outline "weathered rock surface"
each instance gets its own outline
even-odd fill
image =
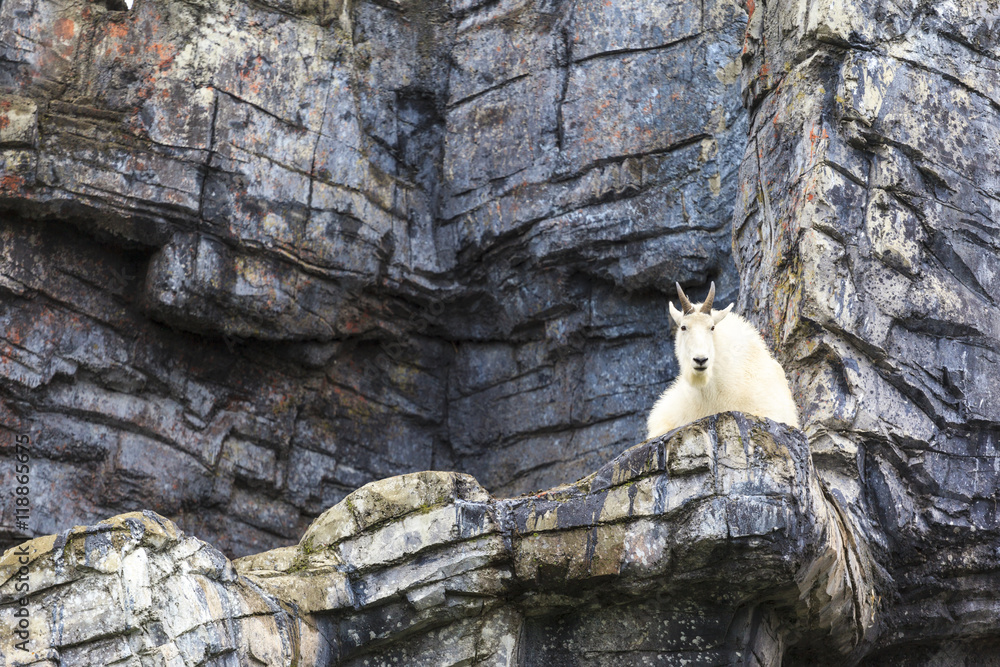
[[[682,660],[893,665],[983,664],[1000,656],[1000,435],[1000,309],[997,302],[1000,217],[1000,6],[993,0],[929,3],[808,1],[761,4],[520,0],[394,3],[139,1],[129,13],[112,4],[36,0],[0,6],[0,481],[14,488],[14,439],[28,436],[32,458],[30,535],[52,533],[145,507],[238,557],[243,574],[184,579],[186,557],[115,528],[114,550],[157,554],[176,589],[211,583],[240,605],[287,602],[261,623],[303,624],[280,653],[356,665],[368,660],[560,665]],[[674,372],[665,306],[673,280],[695,289],[713,278],[774,346],[794,385],[811,459],[799,435],[749,428],[776,448],[743,452],[768,501],[733,481],[730,468],[671,473],[685,445],[648,443],[607,469],[601,466],[641,438],[645,413]],[[371,480],[429,468],[470,473],[498,497],[553,486],[594,470],[632,469],[645,471],[601,482],[601,474],[533,497],[493,501],[467,477],[418,476],[349,493]],[[262,660],[228,630],[218,661]],[[2,531],[8,545],[22,540],[11,496],[2,497]],[[193,627],[234,627],[223,608],[192,615]],[[710,462],[731,456],[720,416]],[[127,650],[151,655],[168,641],[134,639]],[[710,491],[676,486],[677,479],[711,481]],[[103,564],[106,587],[125,575]],[[56,558],[46,545],[32,568]]]
[[[731,258],[729,222],[747,131],[736,78],[746,13],[728,0],[690,7],[667,0],[612,7],[583,2],[256,2],[137,2],[131,11],[109,11],[100,3],[0,3],[0,236],[0,381],[5,443],[17,433],[30,435],[35,458],[34,535],[140,508],[152,509],[235,556],[293,542],[319,513],[368,480],[429,468],[469,471],[496,494],[525,492],[583,476],[642,438],[645,412],[674,373],[664,290],[718,280],[722,299],[735,300],[739,284]],[[22,534],[6,519],[7,544]]]
[[[962,664],[978,664],[979,654],[998,660],[1000,553],[1000,322],[997,293],[1000,259],[1000,111],[996,73],[1000,63],[1000,6],[995,2],[911,5],[812,3],[806,18],[794,20],[790,3],[760,5],[751,19],[742,81],[751,116],[750,143],[742,166],[734,226],[734,245],[743,281],[740,302],[780,347],[792,376],[818,473],[875,549],[894,584],[885,605],[882,648],[869,658],[871,664]]]
[[[172,522],[148,511],[120,515],[92,526],[80,526],[64,532],[32,540],[6,552],[0,563],[0,612],[5,630],[0,631],[0,665],[183,665],[208,664],[284,665],[293,646],[310,646],[311,633],[269,595],[238,574],[221,552],[194,537],[185,537]]]
[[[470,665],[642,664],[644,658],[663,664],[775,664],[790,643],[820,642],[833,662],[857,653],[872,627],[872,573],[865,568],[869,559],[818,482],[802,432],[728,412],[634,447],[584,480],[531,496],[496,501],[469,475],[426,471],[373,482],[354,492],[315,521],[299,543],[230,562],[210,546],[180,534],[172,523],[152,513],[124,515],[94,526],[31,541],[6,553],[0,569],[0,619],[11,628],[17,609],[28,608],[34,650],[60,665],[91,665],[99,654],[106,664],[133,664]],[[22,579],[32,588],[25,602],[15,592],[18,550],[27,553]],[[17,636],[0,634],[6,665],[28,664],[12,647]],[[107,612],[98,621],[86,611]]]

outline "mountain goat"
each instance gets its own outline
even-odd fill
[[[680,366],[680,374],[657,400],[647,421],[648,439],[704,417],[726,411],[738,411],[798,427],[797,410],[783,369],[770,353],[760,333],[741,316],[730,313],[733,303],[722,311],[711,309],[716,289],[713,281],[705,303],[692,305],[678,283],[677,290],[683,313],[669,303],[670,314],[677,326],[674,350]]]

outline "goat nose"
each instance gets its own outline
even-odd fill
[[[707,357],[697,357],[692,360],[699,366],[703,366],[707,363],[708,359]]]

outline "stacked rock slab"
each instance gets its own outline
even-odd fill
[[[0,663],[6,667],[25,665],[136,665],[140,664],[185,665],[205,664],[284,665],[294,646],[309,646],[311,635],[270,596],[239,576],[228,559],[216,549],[196,538],[184,536],[173,523],[149,511],[121,515],[99,523],[32,540],[6,552],[0,564],[0,609],[5,628],[0,633]]]
[[[317,518],[298,544],[243,558],[232,565],[213,547],[181,534],[171,522],[151,513],[137,513],[32,541],[8,551],[0,563],[0,650],[8,665],[27,665],[39,657],[64,666],[101,664],[242,665],[566,665],[679,664],[777,664],[790,643],[820,642],[832,664],[853,657],[868,643],[874,616],[869,558],[818,483],[802,432],[727,412],[636,446],[581,481],[534,495],[496,501],[468,475],[438,472],[414,473],[367,484]],[[19,640],[9,632],[21,603],[29,610],[32,658],[11,648]],[[15,594],[19,553],[24,553],[29,594]]]
[[[0,3],[0,235],[0,434],[8,489],[15,436],[27,434],[32,444],[35,535],[146,506],[239,556],[294,541],[331,505],[344,520],[315,523],[304,543],[239,562],[243,579],[198,565],[191,580],[166,577],[175,590],[222,587],[234,610],[267,600],[293,606],[238,618],[266,617],[290,643],[251,654],[226,622],[218,660],[385,660],[521,661],[525,664],[678,660],[899,665],[977,664],[1000,655],[1000,520],[998,516],[998,204],[1000,9],[995,2],[630,3],[540,2],[362,3],[139,1],[131,14],[106,11],[101,3]],[[533,497],[491,502],[470,482],[408,478],[412,499],[390,485],[353,507],[337,503],[370,480],[432,467],[472,472],[493,492],[549,487],[595,469],[641,437],[642,417],[672,373],[664,293],[676,278],[688,287],[730,275],[728,221],[735,200],[732,246],[742,282],[739,309],[762,329],[792,378],[809,445],[789,434],[794,484],[782,487],[782,457],[744,468],[769,494],[728,486],[726,418],[707,430],[715,455],[671,475],[671,454],[635,454],[652,472],[618,479],[612,471]],[[88,554],[84,529],[70,562],[43,541],[28,573],[68,562],[82,577],[38,595],[125,585],[121,567]],[[127,645],[136,657],[193,646],[151,622]],[[155,549],[122,529],[91,529],[123,554]],[[193,628],[208,628],[228,611],[192,611]],[[51,649],[72,656],[75,645],[39,626]],[[642,490],[653,477],[696,487]],[[697,481],[708,475],[715,495],[699,505]],[[187,557],[166,550],[164,573]],[[669,497],[689,500],[671,514]]]
[[[0,443],[29,435],[35,456],[34,535],[140,508],[153,510],[236,556],[294,542],[317,515],[366,482],[419,469],[455,469],[473,474],[494,493],[510,495],[584,476],[642,438],[646,410],[674,373],[665,295],[676,279],[695,289],[715,278],[725,299],[735,299],[739,284],[731,258],[729,222],[747,130],[736,77],[746,13],[728,0],[689,4],[662,0],[614,5],[546,0],[375,2],[139,0],[126,12],[116,2],[0,2]],[[7,521],[0,528],[8,546],[22,535]]]
[[[1000,61],[1000,8],[995,1],[918,5],[848,2],[759,3],[750,20],[741,85],[752,123],[734,221],[734,247],[743,280],[740,304],[771,337],[791,372],[818,473],[887,568],[895,596],[872,664],[957,664],[999,654],[1000,580],[1000,347],[1000,244],[1000,90],[996,74]]]

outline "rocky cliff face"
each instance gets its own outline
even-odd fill
[[[532,496],[495,501],[471,476],[452,473],[415,473],[367,484],[316,519],[299,544],[240,559],[233,567],[218,551],[194,538],[182,536],[173,524],[152,512],[130,514],[32,541],[8,551],[0,567],[0,620],[13,627],[22,608],[31,620],[38,654],[63,666],[100,664],[521,665],[719,664],[777,664],[790,637],[819,639],[836,659],[855,654],[874,626],[868,556],[840,519],[834,502],[821,490],[803,433],[729,412],[634,448],[581,481]],[[18,649],[18,637],[8,632],[0,641],[7,664],[28,664],[32,656]],[[19,571],[32,588],[25,603],[15,589]]]
[[[67,595],[146,579],[116,561],[87,571],[106,554],[158,563],[140,619],[168,618],[186,590],[214,590],[187,621],[140,641],[117,630],[50,639],[53,651],[108,639],[122,662],[174,646],[164,660],[280,663],[295,656],[327,665],[425,658],[429,664],[605,664],[661,660],[958,664],[1000,654],[1000,524],[998,520],[1000,181],[1000,7],[996,2],[918,3],[815,2],[763,4],[514,0],[429,2],[145,2],[123,12],[114,3],[0,2],[0,439],[4,488],[14,487],[14,439],[28,436],[32,459],[31,534],[60,533],[58,545],[34,542],[31,573],[77,572]],[[600,468],[644,436],[644,414],[674,373],[666,304],[674,280],[697,291],[711,279],[763,331],[790,373],[807,440],[758,425],[753,433],[704,425],[712,473],[670,471],[678,439],[650,444]],[[146,513],[66,534],[65,527],[136,509],[153,510],[240,560],[237,575],[214,549],[181,536],[172,524]],[[762,491],[726,484],[715,466],[737,443]],[[370,480],[428,468],[470,472],[486,489],[464,477],[408,478],[344,498]],[[270,624],[273,646],[252,648],[233,619]],[[355,503],[374,489],[393,498],[372,520]],[[557,485],[598,469],[606,471],[532,499],[489,499]],[[9,496],[2,516],[8,545],[24,539]],[[718,580],[717,563],[737,564],[732,597]],[[405,550],[380,562],[377,545]],[[208,654],[185,647],[212,636]]]
[[[996,509],[1000,493],[1000,312],[997,295],[1000,261],[1000,148],[997,66],[1000,61],[1000,7],[995,3],[964,2],[950,5],[812,5],[809,14],[789,24],[792,8],[779,2],[762,8],[748,30],[748,50],[742,75],[744,98],[751,112],[750,142],[741,169],[733,238],[743,284],[740,303],[779,344],[794,381],[818,473],[880,554],[894,585],[885,599],[884,649],[872,655],[872,664],[908,664],[941,650],[944,663],[957,664],[962,656],[997,655],[998,581],[1000,561],[1000,523]]]
[[[432,467],[468,471],[498,495],[533,490],[580,477],[642,438],[645,412],[674,373],[664,290],[718,280],[722,299],[735,300],[739,284],[731,257],[729,224],[747,126],[736,83],[746,14],[733,4],[635,3],[624,8],[575,3],[325,3],[137,2],[130,12],[47,1],[0,5],[0,84],[6,91],[0,135],[4,249],[0,373],[6,438],[28,433],[36,455],[35,532],[45,533],[132,509],[151,508],[236,556],[295,541],[312,518],[366,481]]]

